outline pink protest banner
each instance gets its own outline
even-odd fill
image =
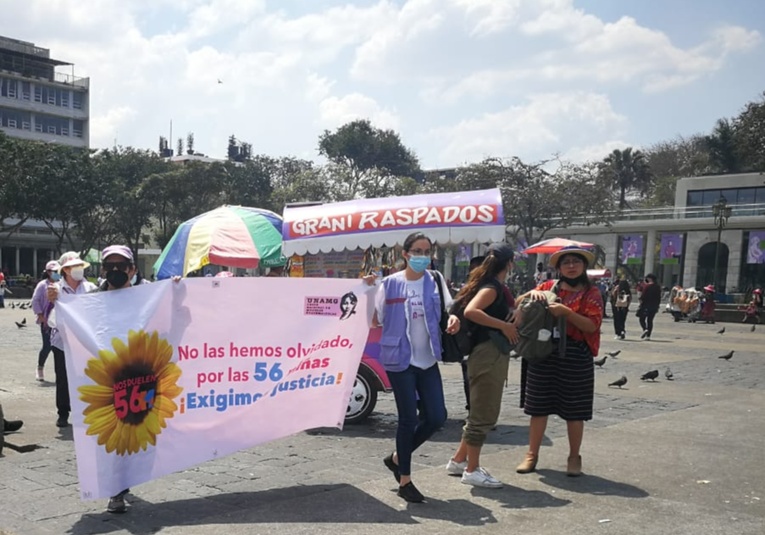
[[[81,498],[92,499],[112,496],[121,490],[250,447],[316,427],[342,427],[350,394],[369,330],[368,294],[375,291],[358,280],[265,278],[202,278],[163,282],[116,291],[65,297],[56,305],[58,326],[64,336]]]

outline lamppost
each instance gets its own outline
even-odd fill
[[[713,277],[713,284],[716,292],[718,292],[721,287],[718,283],[718,271],[721,233],[731,215],[732,208],[727,203],[725,197],[721,196],[720,198],[712,207],[715,225],[718,231],[715,252],[715,257]]]

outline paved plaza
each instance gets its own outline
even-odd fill
[[[40,338],[31,310],[9,309],[10,299],[0,311],[0,398],[7,418],[23,418],[23,429],[5,438],[13,447],[32,450],[23,453],[6,446],[0,462],[0,535],[75,534],[128,534],[389,533],[487,533],[561,534],[570,533],[636,534],[764,534],[765,522],[765,326],[750,333],[749,325],[727,324],[725,334],[716,334],[721,325],[673,323],[668,314],[659,314],[652,341],[640,341],[637,317],[629,315],[627,341],[614,341],[611,320],[604,321],[602,353],[621,349],[621,353],[596,371],[595,418],[586,427],[583,449],[583,478],[567,478],[565,424],[551,417],[537,472],[521,476],[514,471],[526,452],[527,420],[518,407],[520,363],[512,360],[502,414],[483,451],[482,464],[506,486],[502,489],[478,489],[460,484],[459,478],[447,476],[443,468],[456,446],[466,412],[459,365],[442,366],[449,418],[444,428],[414,454],[413,479],[428,500],[423,504],[408,504],[395,495],[396,483],[381,461],[394,445],[395,413],[392,394],[382,394],[372,417],[363,425],[314,430],[238,453],[134,488],[127,515],[106,514],[106,500],[82,502],[79,497],[71,428],[57,429],[52,354],[45,368],[47,383],[33,380]],[[661,372],[657,382],[641,382],[640,375],[655,368]],[[624,374],[629,378],[623,390],[606,386]],[[736,351],[730,362],[716,358],[730,350]],[[663,373],[670,366],[676,380],[667,382]],[[26,317],[29,327],[18,329],[14,323]]]

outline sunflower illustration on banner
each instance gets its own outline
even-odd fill
[[[105,447],[107,453],[115,452],[119,455],[132,454],[156,445],[157,437],[167,425],[167,420],[173,417],[178,407],[173,400],[181,394],[183,389],[177,385],[182,370],[172,361],[173,347],[155,331],[151,333],[130,330],[126,344],[118,338],[112,338],[113,351],[102,349],[96,358],[90,358],[84,373],[96,384],[79,386],[80,400],[88,404],[83,413],[88,436],[97,436],[97,444]]]

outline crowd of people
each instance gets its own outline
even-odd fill
[[[540,459],[540,451],[549,415],[557,415],[566,421],[569,447],[565,473],[573,478],[582,474],[581,446],[586,422],[593,418],[594,380],[593,358],[599,354],[605,300],[610,302],[616,339],[626,339],[629,310],[636,300],[642,340],[650,340],[663,293],[654,274],[645,275],[636,293],[625,277],[615,280],[605,288],[588,277],[587,271],[596,261],[592,252],[578,246],[565,247],[550,256],[548,267],[538,264],[533,289],[514,298],[507,285],[514,270],[514,250],[505,243],[491,245],[484,256],[472,258],[467,281],[453,297],[445,277],[433,268],[434,244],[425,233],[413,233],[404,241],[400,268],[379,280],[374,274],[364,278],[368,284],[377,286],[372,324],[383,328],[380,360],[390,379],[397,411],[397,428],[394,448],[382,460],[398,484],[398,495],[408,502],[423,502],[425,497],[412,480],[412,455],[445,423],[447,416],[441,372],[442,332],[457,333],[463,321],[469,325],[473,346],[462,362],[467,414],[460,442],[445,467],[448,474],[459,476],[463,484],[486,488],[499,488],[504,485],[481,464],[481,450],[500,415],[502,395],[509,371],[510,353],[519,340],[517,304],[554,297],[547,306],[550,314],[560,319],[561,328],[552,333],[553,353],[540,363],[522,360],[520,406],[529,418],[529,448],[515,471],[523,475],[535,471]],[[38,283],[32,300],[42,341],[36,364],[36,380],[43,381],[46,359],[53,352],[56,389],[57,427],[68,427],[71,410],[63,343],[55,321],[55,304],[61,295],[123,290],[146,282],[138,273],[132,251],[121,244],[104,248],[100,284],[89,282],[84,275],[89,264],[73,251],[45,265],[45,278]],[[107,511],[115,513],[126,512],[125,490],[110,498]],[[757,289],[750,304],[757,313],[762,309],[762,292]],[[355,314],[356,302],[343,299],[343,315]],[[22,421],[4,421],[4,431],[19,429]],[[282,270],[274,267],[269,276],[282,276]],[[708,287],[707,299],[713,302],[714,288]]]

